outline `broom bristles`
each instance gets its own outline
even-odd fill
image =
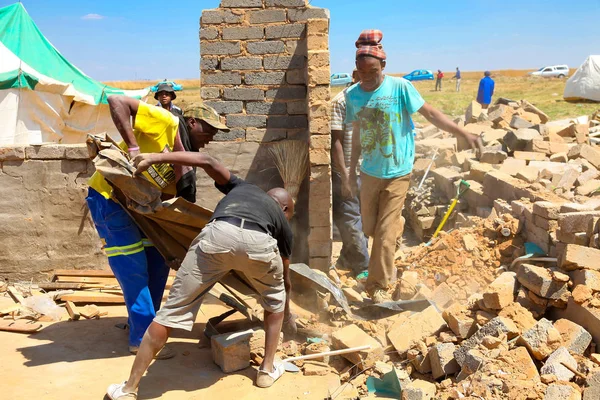
[[[300,186],[306,175],[309,167],[308,146],[306,142],[298,140],[288,140],[275,143],[269,146],[269,151],[279,172],[284,183],[284,187],[296,203],[299,192]]]

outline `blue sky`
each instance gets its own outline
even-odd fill
[[[493,0],[440,1],[436,0],[410,2],[397,0],[362,1],[356,0],[312,0],[312,6],[329,8],[331,12],[331,31],[330,40],[332,72],[351,71],[354,63],[354,42],[362,29],[379,28],[384,32],[383,44],[388,56],[388,72],[402,72],[419,68],[452,70],[459,65],[462,70],[509,69],[537,68],[547,64],[566,64],[577,68],[589,54],[598,54],[600,0],[555,1]],[[198,40],[199,18],[203,9],[217,8],[220,0],[176,0],[172,1],[140,0],[23,0],[23,4],[46,37],[74,64],[93,78],[100,80],[130,80],[135,79],[194,78],[199,76],[199,45]],[[0,0],[0,8],[15,1]],[[377,5],[368,8],[365,4]]]

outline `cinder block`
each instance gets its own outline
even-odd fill
[[[569,296],[568,287],[568,282],[555,281],[551,273],[547,268],[524,263],[519,266],[517,277],[518,281],[525,287],[539,296],[548,299],[558,300]]]
[[[66,158],[66,149],[63,145],[55,144],[48,144],[44,145],[34,145],[25,147],[25,158],[33,160],[58,160]]]
[[[514,302],[514,298],[517,290],[517,283],[516,274],[513,272],[504,272],[493,281],[483,293],[483,300],[486,307],[492,309],[499,310]]]
[[[242,15],[235,14],[230,11],[232,10],[212,9],[210,10],[203,10],[201,18],[201,24],[217,24],[226,23],[228,24],[241,23],[243,19]]]
[[[282,115],[286,114],[287,110],[286,103],[278,102],[246,102],[246,110],[247,114],[270,115]]]
[[[581,393],[576,388],[570,385],[566,384],[556,383],[551,383],[547,388],[544,396],[544,400],[582,400]]]
[[[288,8],[295,7],[306,7],[307,5],[307,0],[265,0],[265,5],[268,7],[284,7]]]
[[[221,41],[217,42],[211,42],[201,41],[200,50],[202,55],[224,55],[241,54],[241,42],[225,42]]]
[[[446,327],[445,321],[435,308],[432,306],[420,312],[414,314],[404,321],[397,321],[388,332],[388,338],[397,351],[402,354],[408,351],[414,344],[428,336],[431,336],[436,334]]]
[[[308,122],[306,116],[269,116],[267,123],[268,128],[280,129],[284,128],[289,129],[293,129],[308,128]]]
[[[267,116],[257,115],[245,115],[241,114],[239,115],[231,114],[227,116],[227,126],[231,128],[238,127],[244,128],[249,127],[262,128],[266,127]]]
[[[203,57],[202,56],[200,65],[201,71],[213,71],[217,69],[218,69],[219,63],[219,62],[218,58],[213,58]]]
[[[468,339],[462,342],[459,348],[454,352],[454,356],[459,365],[463,367],[466,354],[469,350],[476,348],[482,341],[484,337],[489,336],[498,337],[503,334],[506,334],[509,339],[511,339],[517,336],[519,331],[515,324],[512,321],[502,317],[496,317],[482,327]]]
[[[306,31],[306,25],[301,23],[297,23],[295,24],[289,24],[277,26],[267,26],[265,29],[265,34],[267,39],[293,38],[300,38],[304,36]]]
[[[206,72],[202,74],[202,83],[208,85],[237,85],[241,84],[241,76],[239,72],[220,72],[212,73]]]
[[[572,244],[568,244],[565,248],[563,252],[559,255],[558,264],[561,269],[568,271],[579,269],[586,269],[600,271],[600,263],[597,261],[600,260],[600,250],[588,247]]]
[[[225,88],[223,91],[225,100],[264,100],[264,91],[260,89],[248,88]]]
[[[525,346],[534,358],[541,361],[545,359],[557,349],[561,344],[561,336],[559,332],[548,319],[542,318],[537,322],[535,326],[522,334],[518,339],[518,343]]]
[[[203,39],[210,40],[217,39],[219,32],[216,28],[212,27],[208,28],[202,28],[199,35],[201,40]]]
[[[202,100],[219,98],[220,96],[220,92],[219,88],[202,87],[201,90],[201,96]]]
[[[330,13],[328,9],[320,8],[314,8],[292,9],[288,10],[288,17],[291,22],[306,21],[310,19],[330,19]]]
[[[573,369],[577,369],[577,362],[569,353],[568,349],[564,347],[560,347],[550,355],[543,366],[540,370],[540,374],[545,375],[550,374],[556,376],[559,381],[569,381],[576,375],[569,369],[564,366],[563,363],[567,365]]]
[[[337,350],[367,345],[371,345],[370,349],[352,353],[345,354],[342,356],[352,363],[362,365],[362,368],[368,368],[375,365],[376,362],[383,360],[383,349],[380,343],[354,324],[352,324],[334,332],[331,337],[333,348]]]
[[[436,394],[436,387],[433,383],[423,380],[417,379],[402,387],[402,400],[429,400],[433,399]]]
[[[211,336],[211,350],[214,362],[221,368],[224,373],[228,373],[240,370],[249,366],[250,360],[250,338],[253,332],[252,330],[237,332]]]
[[[249,11],[248,16],[249,22],[252,24],[261,24],[277,22],[286,22],[286,11],[278,9],[279,10],[269,10]]]
[[[246,73],[244,79],[245,83],[249,85],[280,85],[285,83],[285,72],[255,72],[251,73]]]
[[[562,318],[555,322],[554,326],[562,336],[562,343],[571,353],[582,355],[590,344],[592,340],[591,334],[581,326],[569,320]]]
[[[222,36],[224,40],[237,40],[260,39],[264,38],[264,27],[224,27],[223,29]]]
[[[259,41],[257,42],[248,42],[246,45],[249,54],[258,54],[260,55],[265,54],[278,54],[284,52],[285,48],[283,41]]]
[[[241,113],[243,108],[243,102],[239,101],[206,101],[203,103],[215,109],[218,113],[223,115],[230,114]]]
[[[282,69],[286,70],[291,69],[297,69],[304,68],[306,64],[306,58],[303,56],[265,56],[263,60],[264,68],[268,70],[277,69]]]
[[[290,70],[286,72],[286,80],[288,84],[306,84],[307,80],[306,77],[306,73],[304,70],[300,69],[296,69],[294,70]]]
[[[246,141],[253,142],[269,142],[281,140],[286,139],[287,133],[285,129],[264,129],[248,128],[246,131]]]
[[[262,58],[258,57],[239,57],[233,58],[227,57],[229,58],[221,58],[221,70],[254,70],[262,68]]]
[[[558,220],[560,229],[564,233],[569,233],[586,232],[588,226],[590,222],[594,218],[600,217],[600,211],[585,211],[579,212],[564,213],[560,215]]]
[[[268,99],[287,100],[298,100],[306,98],[306,87],[299,86],[297,87],[283,87],[276,89],[271,89],[266,91],[266,96]]]
[[[449,343],[441,343],[432,347],[429,353],[429,356],[431,364],[433,378],[436,379],[450,375],[456,374],[461,369],[454,358],[453,354],[456,348],[455,344]]]
[[[228,8],[258,8],[262,7],[263,0],[221,0],[221,7]]]
[[[297,101],[293,102],[287,102],[287,112],[289,115],[306,114],[307,114],[306,102],[302,101]]]

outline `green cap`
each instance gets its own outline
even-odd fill
[[[231,131],[225,124],[221,123],[219,115],[212,107],[206,105],[201,103],[202,104],[194,104],[189,106],[185,108],[184,117],[191,117],[196,118],[202,120],[217,129],[227,132]]]

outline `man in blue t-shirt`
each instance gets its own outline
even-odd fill
[[[491,76],[490,71],[485,71],[484,76],[480,81],[479,85],[477,98],[477,102],[480,103],[483,109],[487,109],[492,100],[493,95],[495,87],[495,83]]]
[[[396,242],[403,232],[402,208],[410,181],[410,175],[413,168],[415,145],[411,114],[418,112],[439,129],[463,138],[474,148],[482,149],[481,139],[459,127],[440,111],[427,104],[410,82],[405,79],[383,75],[386,57],[381,44],[382,32],[377,30],[362,31],[357,43],[356,65],[361,82],[349,88],[346,93],[346,123],[353,123],[353,141],[350,171],[350,183],[355,188],[357,180],[356,168],[362,153],[361,175],[362,185],[360,193],[362,221],[365,234],[373,238],[367,283],[367,290],[374,302],[379,303],[389,300],[388,285],[395,277],[394,257]]]

